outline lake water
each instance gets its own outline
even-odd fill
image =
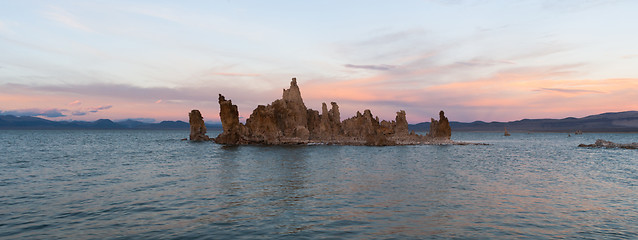
[[[638,142],[638,134],[587,134],[569,137],[562,133],[512,133],[512,137],[503,137],[501,133],[453,133],[453,139],[492,144],[487,146],[403,146],[381,147],[349,146],[251,146],[226,147],[212,143],[194,143],[178,140],[188,136],[187,131],[0,131],[0,238],[13,239],[266,239],[307,239],[326,238],[345,239],[432,238],[523,239],[569,238],[586,239],[638,239],[638,150],[577,148],[580,143],[592,143],[598,138],[624,143]]]

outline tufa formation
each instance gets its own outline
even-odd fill
[[[212,140],[206,134],[207,130],[201,114],[199,110],[193,110],[189,113],[190,135],[190,140],[193,141],[208,141]]]
[[[451,135],[451,128],[448,119],[444,116],[444,112],[440,110],[439,115],[439,119],[438,121],[433,118],[431,118],[430,130],[428,134],[430,137],[437,138],[445,138],[449,139]],[[407,122],[406,125],[407,127]]]
[[[393,145],[438,144],[456,144],[450,140],[451,130],[448,119],[444,115],[443,110],[439,114],[439,121],[432,119],[430,132],[425,136],[409,132],[405,110],[398,111],[394,121],[379,121],[379,117],[374,117],[369,109],[362,113],[357,112],[356,116],[341,121],[339,107],[336,102],[331,103],[329,109],[327,104],[323,102],[321,112],[305,107],[296,79],[292,78],[289,89],[284,89],[282,97],[268,105],[259,105],[252,113],[245,124],[240,123],[237,106],[220,94],[218,99],[220,106],[220,117],[222,122],[223,132],[214,139],[216,143],[233,145],[244,144],[266,144],[270,145],[287,144],[326,144],[382,146]],[[193,115],[191,111],[191,140],[193,140]],[[206,133],[201,120],[201,125],[199,133]],[[197,113],[200,120],[199,110]]]

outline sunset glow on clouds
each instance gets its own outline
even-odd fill
[[[580,117],[604,112],[638,110],[638,35],[636,29],[638,2],[631,1],[404,1],[400,2],[336,1],[191,1],[187,2],[129,1],[94,2],[90,1],[6,1],[0,11],[0,114],[39,116],[59,120],[80,120],[140,118],[160,120],[186,120],[190,109],[200,109],[207,121],[218,121],[217,94],[221,93],[238,105],[241,116],[247,118],[258,104],[267,104],[280,97],[292,77],[297,77],[307,107],[320,110],[322,102],[338,102],[344,119],[366,109],[383,119],[393,119],[396,111],[406,110],[410,122],[414,123],[428,120],[442,110],[454,121],[506,121],[527,118],[549,118]]]

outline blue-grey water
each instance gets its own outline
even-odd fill
[[[333,238],[338,239],[431,239],[435,238],[520,239],[570,238],[579,239],[638,239],[638,150],[577,148],[578,143],[592,143],[598,138],[625,143],[638,141],[638,134],[587,134],[569,137],[562,133],[513,133],[511,137],[503,137],[501,133],[454,133],[452,139],[492,144],[487,146],[404,146],[382,147],[347,146],[249,146],[227,147],[211,143],[194,143],[179,140],[189,133],[183,131],[0,131],[0,238],[7,239],[299,239]]]

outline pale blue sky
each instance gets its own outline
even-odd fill
[[[198,108],[211,120],[217,118],[217,94],[222,93],[239,105],[242,116],[247,117],[257,104],[266,104],[279,97],[281,89],[288,86],[291,77],[297,77],[307,106],[319,110],[321,102],[338,101],[346,118],[367,107],[384,119],[392,119],[399,109],[407,109],[410,122],[426,121],[443,108],[453,120],[466,121],[514,120],[524,118],[581,116],[609,111],[637,110],[638,106],[628,99],[635,99],[638,58],[638,13],[638,1],[14,1],[0,0],[0,111],[7,112],[59,112],[57,119],[83,119],[140,117],[170,120],[184,119],[191,108]]]

